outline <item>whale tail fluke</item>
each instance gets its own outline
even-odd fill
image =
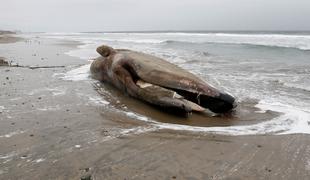
[[[110,56],[111,54],[115,53],[115,50],[111,47],[104,45],[100,46],[95,50],[101,55],[101,56],[106,57]]]

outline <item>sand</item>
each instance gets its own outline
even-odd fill
[[[129,105],[129,109],[166,122],[174,122],[179,120],[186,124],[186,119],[165,115],[140,102],[124,96],[119,104],[109,101],[102,101],[93,86],[96,81],[70,81],[62,79],[64,73],[88,63],[87,61],[65,55],[64,53],[80,45],[76,42],[38,38],[38,39],[23,40],[8,44],[0,44],[0,56],[22,66],[66,66],[58,68],[43,68],[33,69],[18,67],[0,67],[0,179],[88,179],[187,179],[308,179],[310,175],[310,140],[309,135],[263,135],[241,136],[226,136],[200,132],[178,131],[156,128],[148,123],[137,121],[124,113],[113,110],[110,106],[120,106],[124,103]],[[222,119],[221,124],[226,125],[233,124],[253,123],[230,120],[225,124]],[[111,96],[118,96],[122,93],[111,90]],[[210,118],[209,125],[216,123]],[[275,117],[272,113],[264,116]],[[251,119],[250,114],[240,116],[247,116]],[[144,111],[140,110],[143,105]]]

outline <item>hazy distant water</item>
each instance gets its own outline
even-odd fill
[[[152,54],[163,58],[179,66],[192,72],[208,82],[232,94],[241,102],[252,100],[256,100],[259,102],[257,106],[263,110],[271,110],[284,113],[276,119],[272,119],[268,122],[251,126],[252,127],[208,128],[211,130],[236,134],[241,131],[244,131],[238,134],[272,133],[276,132],[289,133],[310,133],[310,32],[246,32],[175,32],[127,33],[123,33],[47,33],[39,35],[46,37],[80,41],[84,43],[79,49],[68,52],[69,55],[78,57],[87,60],[98,56],[95,50],[98,45],[102,44],[106,44],[116,48],[126,48]]]

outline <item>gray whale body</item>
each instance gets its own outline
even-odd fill
[[[114,49],[108,46],[103,45],[97,48],[97,52],[102,55],[93,61],[90,68],[93,78],[103,82],[107,82],[119,89],[127,93],[131,96],[137,98],[146,102],[164,109],[178,112],[187,113],[194,111],[200,112],[208,109],[215,113],[225,113],[230,111],[236,107],[236,102],[234,97],[224,92],[219,91],[191,73],[160,58],[139,52],[123,49]]]

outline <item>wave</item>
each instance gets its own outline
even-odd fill
[[[308,46],[295,47],[293,46],[276,45],[268,44],[257,44],[251,43],[233,42],[198,42],[200,43],[181,41],[168,40],[163,42],[160,44],[171,45],[175,45],[196,44],[211,44],[217,45],[215,44],[230,45],[241,45],[254,47],[259,48],[265,48],[280,49],[284,48],[295,49],[305,51],[310,51],[310,45]]]
[[[289,48],[293,48],[305,51],[310,51],[310,34],[263,34],[243,33],[245,34],[237,33],[175,33],[169,32],[171,33],[57,33],[43,34],[46,36],[52,38],[59,38],[83,41],[87,40],[93,42],[105,42],[103,41],[112,42],[130,43],[143,44],[160,44],[183,43],[192,43],[199,44],[206,43],[227,44],[250,45],[269,47]]]
[[[284,34],[243,34],[221,33],[125,33],[111,34],[107,33],[102,35],[102,40],[109,40],[125,42],[140,43],[171,43],[176,42],[199,43],[209,43],[232,44],[256,45],[272,47],[277,47],[294,48],[302,50],[310,50],[310,35]]]
[[[286,82],[288,83],[283,83],[284,86],[291,88],[298,89],[303,91],[310,92],[310,86],[309,85],[301,84],[294,83],[290,83]]]
[[[117,39],[107,38],[104,37],[100,39],[104,41],[120,42],[134,43],[138,43],[141,44],[139,43],[145,44],[143,43],[150,44],[159,44],[164,42],[166,41],[154,39],[125,39],[127,38],[123,39]]]

